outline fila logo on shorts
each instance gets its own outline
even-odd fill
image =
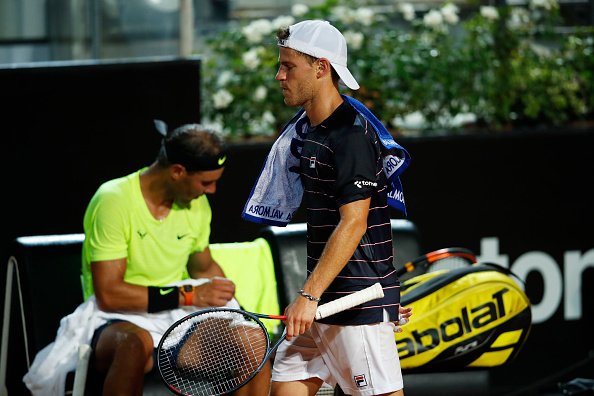
[[[360,374],[362,375],[356,375],[353,377],[354,379],[355,384],[360,388],[364,387],[368,385],[364,374]]]

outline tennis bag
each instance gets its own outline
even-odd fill
[[[531,312],[530,301],[509,270],[496,264],[480,263],[460,268],[431,272],[411,278],[401,284],[401,305],[413,307],[413,315],[408,324],[402,326],[403,332],[395,334],[402,369],[418,371],[451,371],[463,369],[496,367],[510,361],[516,357],[528,336],[531,325]]]

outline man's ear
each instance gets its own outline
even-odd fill
[[[179,180],[186,172],[186,170],[184,166],[180,164],[171,164],[169,168],[170,174],[173,180]]]
[[[331,65],[330,63],[327,59],[323,58],[319,58],[317,64],[318,62],[317,69],[317,76],[320,77],[324,76],[327,73],[331,72]]]

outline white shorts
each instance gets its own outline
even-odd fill
[[[394,392],[403,388],[401,369],[393,331],[394,327],[391,323],[380,323],[371,325],[351,326],[328,325],[314,322],[310,330],[304,334],[289,341],[284,341],[278,348],[273,366],[272,380],[279,382],[297,381],[317,377],[333,387],[338,383],[346,395],[374,395]]]

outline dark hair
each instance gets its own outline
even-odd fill
[[[288,39],[290,35],[290,27],[288,26],[286,27],[282,27],[277,30],[276,35],[278,41],[283,41]],[[308,60],[309,64],[312,64],[320,58],[295,50],[298,54],[304,57]],[[331,67],[332,79],[336,84],[340,79],[338,74],[333,67]]]
[[[205,128],[199,124],[185,124],[175,129],[164,137],[157,158],[157,163],[161,166],[168,166],[175,163],[183,165],[190,172],[195,171],[216,169],[221,167],[216,165],[216,159],[226,155],[227,147],[222,137],[217,133],[211,130]]]

